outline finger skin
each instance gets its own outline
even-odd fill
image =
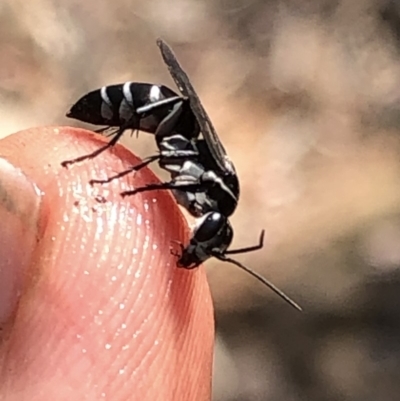
[[[148,192],[121,199],[120,192],[158,180],[147,168],[106,185],[89,186],[88,181],[93,178],[104,178],[138,163],[138,159],[120,145],[96,158],[63,169],[59,163],[96,150],[106,139],[85,130],[62,127],[47,127],[26,130],[0,140],[0,155],[19,168],[34,181],[43,194],[36,248],[19,304],[12,321],[0,333],[0,400],[14,401],[81,400],[139,400],[144,401],[209,400],[214,333],[213,310],[208,286],[203,268],[188,270],[176,268],[176,258],[170,254],[171,240],[187,243],[189,230],[169,191]]]

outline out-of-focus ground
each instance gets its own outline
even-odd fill
[[[262,251],[237,257],[273,281],[303,306],[306,313],[300,314],[239,269],[213,261],[207,263],[216,306],[218,335],[214,383],[214,401],[309,400],[314,401],[357,400],[400,400],[400,2],[384,0],[233,0],[171,0],[167,1],[105,0],[4,0],[0,2],[0,125],[2,134],[41,124],[78,124],[63,117],[70,105],[86,92],[104,85],[129,80],[173,85],[154,41],[159,35],[170,43],[191,77],[236,167],[241,181],[241,200],[233,219],[236,247],[255,243],[261,229],[266,228],[266,246]],[[126,137],[123,142],[145,157],[155,149],[151,135],[141,134],[138,139]]]

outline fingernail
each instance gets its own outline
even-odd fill
[[[37,238],[40,198],[39,192],[36,186],[23,174],[21,170],[16,168],[4,159],[0,158],[0,324],[9,320],[15,311],[22,291],[24,278],[30,264]]]

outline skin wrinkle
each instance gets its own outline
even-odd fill
[[[50,127],[30,130],[3,139],[0,154],[33,179],[44,193],[41,213],[39,243],[35,251],[29,277],[29,285],[22,297],[12,325],[0,337],[10,339],[0,344],[1,375],[0,380],[0,401],[39,401],[72,399],[89,400],[107,399],[115,401],[130,399],[147,401],[195,399],[200,401],[209,399],[213,341],[213,314],[208,285],[202,268],[191,271],[176,268],[176,258],[169,253],[171,239],[187,242],[188,238],[187,226],[171,195],[166,190],[122,198],[118,195],[124,189],[157,181],[152,173],[146,169],[99,189],[86,185],[89,180],[125,169],[138,161],[120,145],[96,158],[64,169],[60,165],[61,161],[91,152],[105,141],[83,130]],[[86,200],[88,221],[73,209],[76,200]],[[39,163],[45,146],[53,150],[46,155],[46,164]],[[116,209],[117,220],[110,223],[110,205]],[[96,200],[97,194],[106,198],[105,204]],[[138,248],[136,256],[126,249]],[[140,225],[136,224],[139,213],[143,217]],[[106,243],[111,252],[103,252]],[[86,247],[82,252],[82,236]],[[91,252],[97,245],[99,252]],[[125,309],[118,309],[123,302]],[[148,240],[148,248],[142,248]]]

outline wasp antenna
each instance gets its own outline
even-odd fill
[[[256,272],[235,260],[227,257],[223,255],[213,255],[219,260],[233,264],[237,266],[248,273],[268,287],[280,297],[296,309],[301,312],[304,310],[293,300],[281,290],[272,283],[262,276]],[[263,236],[263,231],[262,234]]]
[[[264,245],[265,229],[262,229],[261,234],[260,232],[259,245],[261,249]]]
[[[259,250],[263,248],[264,244],[264,242],[265,230],[263,229],[260,234],[259,241],[260,242],[256,245],[243,248],[236,249],[230,250],[225,251],[224,255],[231,255],[236,254],[247,253]]]

